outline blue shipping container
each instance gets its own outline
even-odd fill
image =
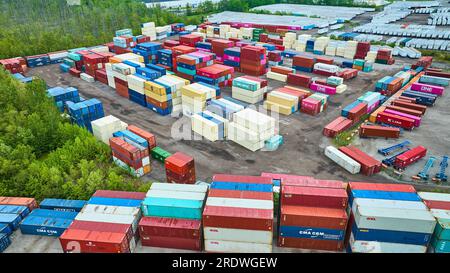
[[[14,230],[7,224],[0,224],[0,233],[4,233],[5,234],[10,235],[12,234]]]
[[[3,233],[0,233],[0,253],[1,253],[8,248],[8,247],[11,243],[11,241],[8,235]]]
[[[421,198],[416,194],[418,193],[398,192],[377,191],[363,190],[352,190],[349,199],[350,206],[352,205],[353,199],[354,198],[358,198],[379,199],[395,200],[412,201],[421,201]]]
[[[424,245],[428,245],[431,239],[431,234],[411,232],[395,231],[388,230],[366,229],[361,229],[357,227],[355,222],[352,227],[352,232],[355,240],[370,241],[375,241],[395,243],[403,244]]]
[[[18,227],[22,218],[19,214],[15,214],[5,213],[4,214],[0,214],[0,224],[8,224],[14,231]]]
[[[0,214],[6,214],[4,213],[14,214],[18,214],[22,217],[20,218],[24,218],[30,213],[30,209],[26,206],[7,205],[0,205]]]
[[[31,216],[39,217],[52,218],[58,218],[69,219],[73,219],[77,216],[78,212],[70,211],[60,211],[56,210],[44,209],[38,208],[40,209],[35,209],[28,215]]]
[[[251,184],[247,183],[221,182],[212,182],[210,186],[211,189],[235,190],[243,191],[247,191],[268,192],[272,192],[273,190],[273,186],[268,184]]]
[[[128,199],[116,198],[96,197],[91,197],[91,198],[88,202],[88,204],[102,205],[111,206],[115,206],[134,207],[140,207],[142,202],[142,200]]]
[[[289,226],[280,226],[280,236],[286,237],[301,238],[307,239],[328,240],[335,240],[339,241],[344,240],[345,230],[340,230],[320,228],[305,227]]]
[[[20,229],[23,234],[35,235],[48,236],[53,236],[60,237],[64,231],[69,227],[73,220],[74,219],[56,218],[48,217],[32,216],[30,215],[21,222]]]
[[[40,208],[43,209],[53,210],[64,211],[77,212],[81,211],[81,210],[87,202],[88,201],[82,200],[78,200],[58,199],[54,199],[48,198],[43,200],[40,204]]]

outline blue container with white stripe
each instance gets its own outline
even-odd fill
[[[2,214],[0,214],[0,224],[6,224],[13,230],[17,229],[22,219],[23,218],[19,215],[21,214],[4,213]]]
[[[355,222],[352,227],[352,233],[355,240],[368,241],[379,241],[384,242],[404,244],[421,245],[428,245],[431,239],[431,234],[414,232],[398,231],[386,230],[358,228]]]
[[[331,240],[340,241],[344,239],[345,234],[345,230],[340,230],[321,228],[310,227],[290,226],[280,226],[280,236],[287,237],[307,239],[322,240]]]
[[[217,182],[213,181],[210,186],[211,189],[235,190],[244,191],[248,191],[267,192],[271,192],[274,190],[273,189],[272,185],[266,184],[254,184],[246,183],[226,182]]]
[[[18,214],[22,217],[20,218],[24,218],[30,213],[30,209],[26,206],[7,205],[0,205],[0,214]]]
[[[64,231],[69,227],[73,220],[74,219],[48,217],[34,216],[30,215],[21,222],[20,229],[23,234],[33,235],[48,236],[53,236],[57,237],[61,236]]]
[[[160,77],[161,77],[161,73],[155,70],[145,67],[140,67],[136,69],[136,74],[144,75],[145,76],[152,79],[156,79]]]
[[[8,247],[11,243],[11,241],[8,235],[4,233],[0,233],[0,253],[4,252]]]
[[[139,145],[144,147],[148,147],[148,141],[143,138],[139,136],[128,130],[122,130],[124,131],[120,131],[113,133],[113,136],[116,137],[124,138],[126,140],[130,140],[135,143]]]
[[[203,200],[190,200],[167,198],[146,198],[142,203],[142,207],[143,215],[146,216],[162,217],[175,218],[193,219],[200,220],[202,216],[203,204]]]
[[[39,207],[42,209],[52,210],[63,211],[76,212],[80,212],[85,205],[86,205],[87,201],[83,200],[78,200],[58,199],[54,199],[49,198],[45,199],[41,202]]]
[[[113,206],[134,207],[140,207],[142,202],[142,200],[128,199],[116,198],[96,197],[91,197],[91,199],[89,199],[88,204],[98,205]]]

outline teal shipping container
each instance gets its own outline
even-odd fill
[[[142,209],[144,216],[150,216],[163,217],[174,218],[195,219],[200,220],[202,215],[203,201],[199,200],[189,200],[166,198],[152,198],[145,198],[142,204]]]
[[[434,249],[434,252],[437,253],[450,253],[450,241],[444,240],[439,240],[434,237],[431,241],[431,244]]]
[[[445,240],[450,241],[450,219],[444,219],[438,218],[437,220],[437,224],[434,232],[433,237],[437,239],[438,240]]]

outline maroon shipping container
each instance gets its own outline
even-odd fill
[[[427,207],[431,209],[449,210],[450,210],[450,202],[441,201],[431,200],[423,200]]]
[[[403,169],[408,166],[414,163],[426,155],[427,151],[427,149],[422,146],[418,146],[396,157],[394,164],[394,167],[398,169]]]
[[[259,78],[257,77],[247,76],[243,76],[240,78],[248,79],[252,81],[255,81],[260,83],[261,88],[266,87],[268,84],[268,80]]]
[[[391,105],[386,106],[386,108],[387,109],[388,109],[400,112],[407,114],[416,116],[421,117],[423,115],[421,111],[419,111],[403,107]]]
[[[72,229],[66,229],[64,233],[59,238],[61,246],[64,252],[87,253],[129,253],[130,251],[129,243],[124,233],[117,233]]]
[[[141,238],[141,242],[142,246],[155,247],[167,248],[178,249],[184,249],[198,251],[202,250],[202,239],[189,239],[173,237],[151,236],[146,236]]]
[[[321,207],[336,208],[347,208],[348,198],[346,191],[343,189],[328,188],[310,187],[286,186],[282,186],[281,191],[281,204],[285,205]]]
[[[399,96],[398,99],[400,99],[406,101],[410,103],[414,103],[415,104],[417,100],[416,98],[407,97],[403,96]]]
[[[287,83],[298,86],[300,86],[308,88],[311,83],[312,80],[310,76],[302,75],[301,74],[289,73],[287,79]]]
[[[399,138],[400,134],[400,128],[389,127],[376,125],[372,125],[362,124],[359,130],[359,136],[362,137],[368,137],[393,138]]]
[[[273,193],[271,192],[266,192],[246,191],[230,190],[214,189],[210,189],[208,192],[208,197],[212,197],[231,198],[246,199],[267,200],[273,200]]]
[[[205,206],[203,213],[203,226],[217,227],[239,229],[260,230],[273,231],[273,210],[269,209],[259,209],[243,208],[229,207],[209,206]]]
[[[163,237],[174,237],[188,239],[201,239],[202,230],[201,229],[201,220],[179,219],[173,218],[151,217],[143,217],[139,223],[139,229],[140,237],[150,237],[154,236]]]
[[[392,105],[407,108],[414,110],[419,111],[423,114],[425,114],[427,108],[426,106],[413,103],[409,103],[405,101],[399,100],[395,100],[391,102]]]
[[[427,70],[425,73],[425,75],[440,77],[446,78],[450,78],[450,73],[448,72],[443,72],[431,71]]]
[[[346,230],[347,221],[348,217],[345,209],[324,208],[320,207],[289,206],[283,205],[281,207],[280,226],[293,226],[310,227],[332,229]]]
[[[376,121],[380,123],[384,123],[400,127],[408,130],[412,130],[415,126],[415,121],[412,119],[396,115],[383,112],[379,112],[377,116]]]
[[[293,70],[285,67],[279,66],[274,66],[269,69],[272,71],[272,72],[281,74],[286,75],[290,74],[292,71]]]
[[[303,56],[294,56],[293,59],[293,66],[297,66],[309,68],[313,68],[315,62],[314,58]]]
[[[372,175],[381,171],[381,162],[371,157],[357,148],[349,145],[350,146],[345,146],[339,147],[339,151],[343,152],[345,154],[359,163],[360,163],[361,167],[361,173],[368,176]]]
[[[342,251],[344,248],[344,241],[328,240],[306,239],[300,238],[284,237],[278,236],[278,246],[281,247],[297,248],[308,249],[320,250],[331,251]]]
[[[330,123],[324,127],[323,132],[324,135],[328,137],[334,137],[338,134],[344,131],[352,126],[353,122],[345,117],[340,116],[334,120]]]
[[[122,191],[104,190],[98,190],[91,196],[98,197],[114,198],[127,199],[131,199],[142,200],[146,198],[146,193],[142,192],[132,192]]]
[[[84,221],[74,220],[71,224],[69,228],[71,229],[84,230],[96,231],[101,232],[124,233],[129,241],[136,238],[132,228],[132,224],[122,224],[114,223],[98,222]]]
[[[269,185],[273,184],[272,179],[268,178],[269,177],[253,176],[243,176],[239,175],[219,174],[214,174],[212,178],[213,183],[214,182],[228,182],[241,183],[262,184],[269,184]]]
[[[368,106],[367,103],[360,103],[349,111],[348,114],[348,119],[349,119],[355,122],[359,121],[361,117],[367,114],[367,110]]]
[[[190,171],[188,170],[194,169],[194,160],[192,157],[180,152],[177,152],[165,159],[165,168],[169,170],[178,174],[184,174],[188,172]]]
[[[316,58],[316,63],[321,63],[328,64],[332,65],[334,62],[335,61],[331,58],[323,57],[316,57],[315,60]]]

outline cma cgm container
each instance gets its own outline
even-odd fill
[[[280,226],[293,226],[298,225],[306,227],[313,227],[327,229],[335,229],[337,230],[346,228],[348,215],[345,210],[332,208],[315,207],[303,206],[297,206],[283,205],[281,209]]]
[[[418,146],[396,157],[394,164],[394,167],[398,169],[404,169],[408,166],[416,162],[426,155],[427,151],[427,149],[422,146]]]
[[[23,234],[53,236],[59,237],[70,225],[75,217],[77,213],[75,212],[68,212],[38,209],[33,211],[30,215],[25,218],[20,225],[20,229]]]
[[[62,211],[66,211],[79,212],[83,208],[86,203],[86,201],[82,200],[77,200],[57,199],[53,199],[47,198],[49,199],[44,199],[40,204],[40,208],[43,209],[55,210]]]

